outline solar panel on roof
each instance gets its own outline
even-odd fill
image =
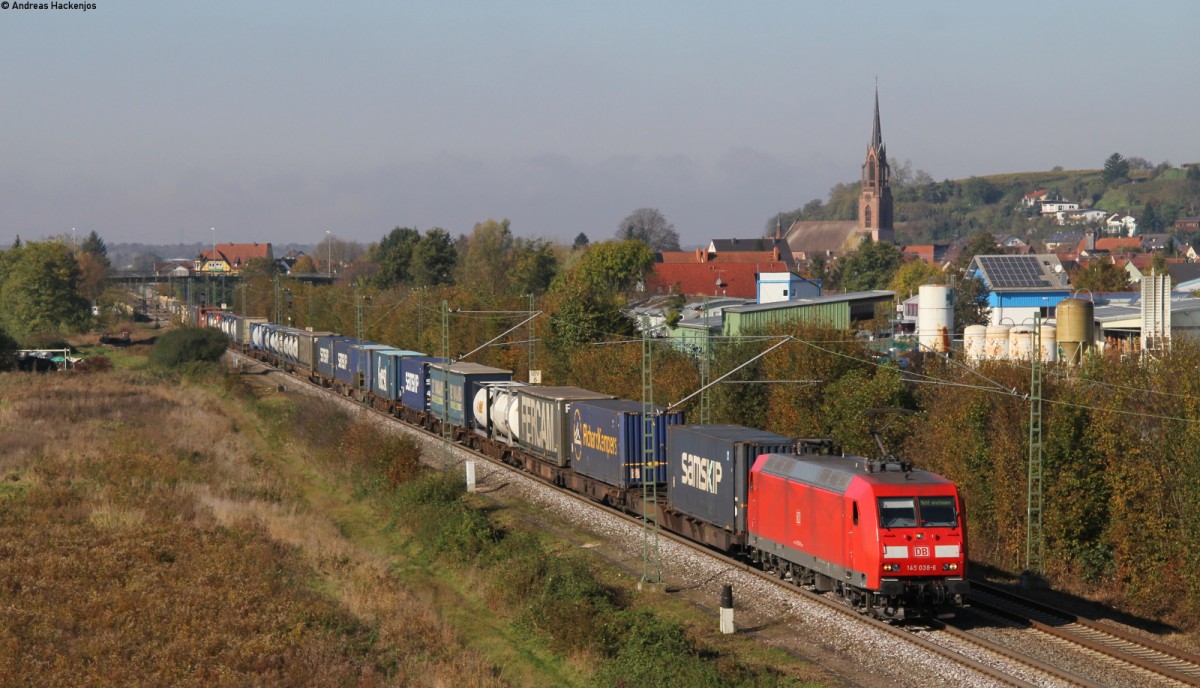
[[[1027,256],[977,256],[976,259],[986,275],[993,288],[1047,288],[1052,286],[1041,260],[1038,256],[1025,255]]]

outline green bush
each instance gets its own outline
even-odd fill
[[[614,636],[620,639],[609,660],[597,672],[596,685],[617,686],[669,685],[719,688],[734,683],[724,678],[711,661],[704,661],[701,654],[687,637],[683,628],[676,624],[660,619],[647,610],[631,610],[622,613],[616,621],[622,627]]]
[[[0,329],[0,371],[10,370],[16,368],[17,359],[18,343],[2,329]]]
[[[169,368],[177,368],[193,362],[217,362],[226,351],[227,343],[226,336],[217,330],[205,328],[186,327],[172,330],[157,338],[150,357],[152,363]]]

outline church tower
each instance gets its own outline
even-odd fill
[[[886,148],[882,141],[879,110],[878,93],[876,88],[874,114],[871,140],[862,169],[861,192],[859,203],[859,230],[862,234],[871,236],[874,241],[894,242],[893,215],[893,204],[890,183],[890,170],[886,155]]]

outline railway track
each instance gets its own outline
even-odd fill
[[[744,562],[721,554],[668,531],[661,531],[660,536],[713,560],[726,567],[756,578],[795,596],[817,605],[953,663],[974,671],[996,685],[1024,687],[1046,685],[1047,679],[1055,684],[1093,688],[1101,688],[1105,684],[1095,683],[1054,665],[940,622],[929,626],[951,641],[939,642],[909,628],[890,624],[858,613],[840,600],[799,587],[776,576],[751,567]],[[574,501],[638,528],[642,528],[643,519],[608,507],[462,445],[453,444],[455,451],[464,453],[499,470],[531,480],[563,497]],[[230,350],[237,360],[251,366],[259,366],[281,374],[288,380],[320,392],[391,421],[431,442],[443,442],[441,435],[407,423],[307,380],[286,373],[263,362]]]
[[[1137,634],[1106,624],[1087,619],[988,584],[972,581],[971,603],[972,607],[1030,628],[1152,675],[1157,678],[1188,686],[1200,686],[1200,656]]]

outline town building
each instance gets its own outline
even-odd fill
[[[869,238],[875,241],[894,242],[893,205],[889,166],[881,132],[878,92],[876,92],[871,138],[861,172],[861,190],[858,206],[858,219],[843,221],[796,221],[788,229],[784,237],[794,256],[801,261],[810,261],[817,257],[829,258],[844,255],[855,250],[864,239]]]
[[[1050,254],[1029,255],[981,255],[974,258],[968,268],[967,275],[983,281],[988,290],[988,305],[990,309],[990,325],[1018,325],[1032,320],[1036,313],[1043,319],[1053,317],[1057,303],[1070,296],[1071,290],[1067,274],[1057,256]]]
[[[270,262],[274,261],[271,243],[217,243],[213,249],[204,249],[195,260],[195,272],[202,275],[209,274],[239,274],[252,260],[264,259]]]

